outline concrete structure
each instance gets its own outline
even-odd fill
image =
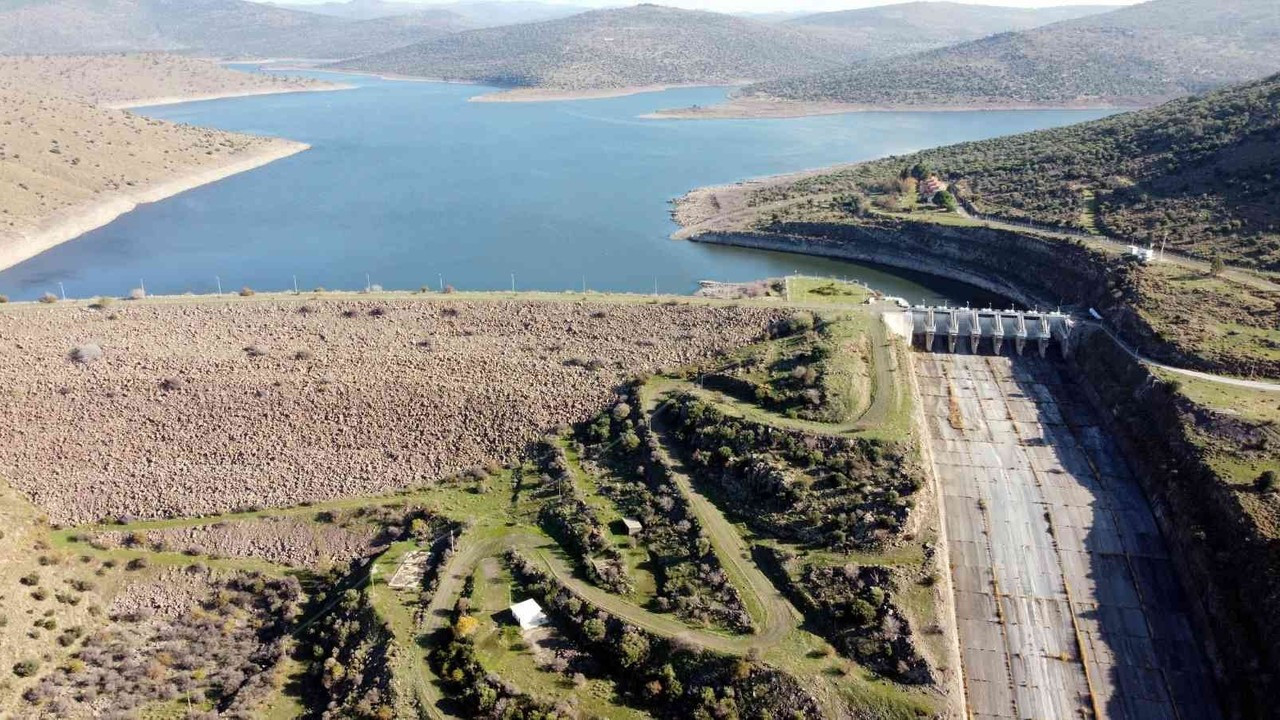
[[[1128,251],[1128,255],[1136,258],[1145,264],[1153,262],[1157,259],[1156,251],[1152,248],[1143,248],[1138,246],[1130,245]]]
[[[414,589],[420,587],[430,555],[427,551],[419,550],[414,550],[405,554],[392,578],[387,585],[393,589]]]
[[[1045,357],[1052,342],[1057,341],[1064,355],[1069,347],[1067,341],[1074,326],[1074,320],[1066,313],[1032,311],[915,306],[903,311],[913,339],[922,340],[924,349],[933,351],[937,336],[946,336],[948,352],[955,352],[961,350],[960,339],[967,336],[969,342],[968,352],[979,353],[985,339],[989,338],[992,354],[1002,354],[1006,337],[1014,338],[1013,349],[1017,355],[1022,355],[1029,344],[1034,344],[1041,358]]]
[[[913,353],[931,464],[939,483],[956,609],[968,719],[1220,720],[1212,674],[1192,628],[1188,606],[1149,503],[1113,441],[1060,363],[1035,356],[993,356],[958,353]],[[1029,340],[1042,332],[1033,318],[1026,316]]]
[[[548,624],[549,620],[538,603],[532,599],[527,599],[510,607],[511,612],[522,630],[531,630]]]
[[[629,536],[638,536],[643,530],[643,525],[637,520],[629,518],[623,518],[622,522]]]

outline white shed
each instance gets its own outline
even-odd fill
[[[622,522],[629,536],[635,536],[640,534],[643,530],[643,525],[638,520],[630,518],[623,518]]]
[[[520,626],[525,631],[546,625],[549,621],[539,604],[534,599],[528,599],[511,606],[510,610]]]

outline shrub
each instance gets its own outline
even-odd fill
[[[138,557],[130,560],[125,566],[126,570],[134,571],[144,569],[150,565],[145,557]]]
[[[92,309],[100,310],[107,309],[113,302],[112,298],[104,296],[101,296],[94,300],[89,306]]]
[[[313,359],[313,355],[308,349],[299,349],[294,352],[293,356],[295,360],[302,361],[307,361]]]
[[[68,358],[74,362],[84,364],[88,364],[98,360],[103,356],[103,352],[100,346],[92,343],[86,344],[74,347],[69,353]]]
[[[242,297],[247,297],[255,295],[255,291],[247,285],[241,288],[238,294]]]
[[[259,345],[255,344],[246,347],[244,350],[247,355],[254,358],[266,356],[268,354],[265,348],[264,348]]]
[[[784,323],[783,329],[785,334],[793,335],[807,332],[812,330],[815,326],[815,319],[812,313],[803,311],[799,311],[788,317]]]
[[[185,381],[179,377],[164,378],[160,383],[160,388],[165,391],[175,391],[185,387]]]
[[[27,586],[34,586],[39,584],[40,579],[38,573],[32,572],[23,576],[19,580],[20,583]]]
[[[1277,475],[1275,471],[1271,470],[1263,471],[1255,480],[1254,485],[1259,492],[1271,492],[1275,490],[1277,482]]]
[[[0,294],[0,304],[8,303],[9,299],[7,295]]]
[[[129,296],[128,296],[130,300],[140,300],[146,298],[146,291],[142,288],[135,288],[130,291]]]
[[[51,304],[58,302],[58,297],[52,293],[45,292],[39,299],[40,303]]]
[[[14,675],[25,678],[34,675],[39,669],[40,665],[38,661],[33,659],[27,659],[14,664],[12,671]]]

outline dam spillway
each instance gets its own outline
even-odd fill
[[[943,306],[914,306],[903,310],[906,327],[910,329],[913,344],[919,343],[927,351],[939,350],[937,343],[944,339],[946,351],[954,353],[965,350],[972,354],[982,354],[985,350],[994,355],[1003,354],[1007,346],[1014,354],[1021,355],[1031,346],[1044,358],[1051,345],[1056,343],[1063,354],[1067,354],[1069,346],[1068,340],[1075,324],[1070,315],[1060,312],[958,308]]]

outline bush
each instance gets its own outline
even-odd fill
[[[52,293],[45,293],[39,298],[39,302],[47,304],[52,304],[58,302],[58,297]]]
[[[0,294],[0,304],[4,304],[9,302],[9,299],[7,295]]]
[[[259,345],[255,344],[246,347],[244,350],[247,355],[254,358],[266,356],[268,351]]]
[[[788,317],[784,324],[784,330],[785,334],[791,335],[804,333],[812,330],[815,326],[815,318],[811,313],[803,311],[799,311]]]
[[[25,678],[34,675],[39,669],[40,665],[37,660],[27,659],[14,664],[12,671],[14,675]]]
[[[1256,479],[1254,483],[1255,488],[1260,492],[1271,492],[1275,490],[1277,482],[1277,473],[1272,470],[1268,470],[1261,473]]]
[[[89,306],[92,309],[100,310],[107,309],[113,302],[112,298],[104,296],[101,296],[94,300]]]
[[[104,355],[100,345],[89,343],[72,348],[67,357],[74,362],[84,364],[88,364],[97,361]]]
[[[139,300],[143,299],[147,296],[145,290],[142,288],[135,288],[130,291],[129,296],[128,296],[130,300]]]
[[[255,291],[251,288],[247,286],[241,288],[238,294],[242,297],[247,297],[255,295]]]
[[[145,557],[139,557],[130,560],[125,567],[126,570],[134,571],[144,569],[150,565]]]

